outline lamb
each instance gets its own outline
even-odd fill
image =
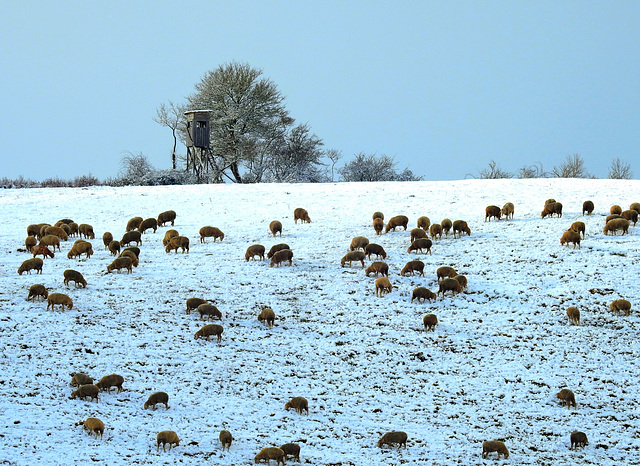
[[[301,223],[311,223],[311,221],[308,213],[305,209],[301,208],[296,208],[294,211],[294,223],[297,223],[298,220],[301,220]]]
[[[384,214],[381,212],[377,211],[373,213],[372,218],[373,220],[378,219],[384,221]]]
[[[66,256],[70,259],[77,257],[79,257],[83,254],[85,254],[87,259],[91,257],[93,254],[92,244],[86,241],[80,240],[76,242]]]
[[[146,409],[151,405],[155,411],[156,409],[156,404],[160,403],[165,404],[166,409],[169,409],[168,403],[169,395],[165,392],[160,391],[154,393],[150,395],[148,399],[144,404],[144,409]]]
[[[634,210],[640,214],[640,203],[636,202],[632,203],[631,203],[629,208],[630,210]]]
[[[123,256],[115,258],[112,263],[107,266],[107,273],[109,273],[115,269],[120,273],[120,269],[126,269],[128,274],[132,272],[132,266],[133,262],[130,257]]]
[[[450,219],[446,218],[440,222],[440,223],[443,233],[447,236],[452,227],[452,222]]]
[[[18,269],[17,271],[19,275],[26,271],[29,275],[31,272],[31,270],[35,269],[37,273],[42,274],[43,260],[39,258],[32,258],[24,261]]]
[[[184,236],[176,236],[171,238],[165,249],[166,253],[168,253],[173,249],[177,255],[178,248],[181,248],[183,255],[185,252],[189,253],[189,238]]]
[[[154,234],[156,232],[158,227],[157,220],[154,218],[147,218],[140,223],[138,227],[138,231],[143,234],[147,231],[145,230],[153,229]]]
[[[92,226],[88,224],[80,224],[78,227],[78,231],[81,239],[84,236],[85,239],[95,239],[95,234]]]
[[[425,230],[421,228],[415,228],[411,230],[410,241],[412,242],[416,240],[417,239],[426,238],[427,234]]]
[[[97,440],[99,433],[102,440],[105,427],[103,422],[97,418],[89,417],[84,421],[80,421],[75,425],[83,425],[85,429],[87,429],[90,435],[94,432]]]
[[[179,446],[180,440],[175,432],[170,430],[166,430],[158,433],[157,436],[157,452],[161,443],[162,443],[163,447],[163,451],[165,451],[165,445],[169,443],[169,452],[173,445]]]
[[[384,276],[382,276],[376,279],[375,284],[376,296],[381,297],[385,294],[392,292],[392,286],[388,278]]]
[[[292,408],[298,413],[302,415],[304,411],[308,415],[309,413],[308,402],[306,398],[299,396],[293,398],[285,404],[285,410],[290,410],[288,409]]]
[[[424,276],[424,269],[425,263],[417,259],[407,262],[401,271],[401,276],[405,276],[409,274],[414,275],[414,272],[417,271],[419,275]]]
[[[32,252],[34,258],[38,255],[42,255],[45,260],[47,256],[48,257],[54,258],[54,253],[45,245],[42,244],[34,246],[31,249],[31,254]]]
[[[284,459],[288,459],[290,455],[294,461],[300,462],[300,456],[299,458],[300,451],[300,447],[298,444],[294,443],[288,443],[281,446],[280,445],[280,449],[284,451],[285,455]]]
[[[438,295],[441,291],[443,299],[446,291],[451,291],[453,296],[454,294],[462,292],[462,288],[460,284],[456,279],[452,278],[444,278],[439,284]]]
[[[571,445],[570,449],[576,449],[579,447],[585,447],[588,443],[587,437],[585,433],[580,431],[573,431],[570,435],[570,439]]]
[[[120,252],[121,246],[119,241],[115,240],[114,240],[109,243],[109,244],[108,248],[111,254],[111,255],[115,256]]]
[[[44,235],[46,236],[42,236],[39,243],[47,246],[51,246],[54,252],[56,247],[58,248],[58,251],[60,251],[60,239],[58,236],[54,235]]]
[[[267,259],[271,259],[275,253],[281,250],[287,249],[291,249],[288,244],[282,243],[280,243],[273,246],[272,246],[267,254]]]
[[[56,304],[60,304],[63,312],[67,305],[69,310],[73,308],[73,302],[69,296],[65,294],[61,293],[50,293],[47,298],[48,305],[47,306],[47,310],[51,309],[53,311]]]
[[[216,306],[212,304],[208,303],[204,303],[197,306],[197,310],[200,315],[200,321],[206,315],[208,320],[215,319],[222,320],[222,314]]]
[[[561,405],[567,405],[569,410],[572,404],[576,410],[577,408],[574,393],[570,390],[565,388],[561,390],[556,394],[556,398],[561,399]]]
[[[408,223],[408,217],[403,215],[399,215],[391,218],[388,222],[385,228],[385,233],[387,233],[391,230],[395,231],[396,227],[402,226],[406,231]]]
[[[48,298],[48,292],[44,285],[40,284],[35,284],[30,287],[27,299],[28,300],[32,298],[33,302],[37,296],[43,298],[43,300]]]
[[[164,247],[168,246],[167,245],[173,237],[180,236],[178,231],[174,229],[170,229],[166,231],[162,242]]]
[[[157,225],[160,226],[164,226],[165,224],[166,223],[171,222],[171,226],[174,226],[174,222],[177,215],[175,211],[171,210],[169,210],[159,214],[157,218]]]
[[[591,215],[594,210],[594,205],[592,201],[591,200],[587,200],[583,202],[582,211],[583,216],[586,212],[587,215]]]
[[[86,384],[78,387],[78,389],[74,391],[70,394],[71,399],[80,398],[84,400],[89,396],[92,402],[94,398],[98,403],[99,390],[97,386],[93,384]]]
[[[263,308],[258,316],[258,321],[266,323],[270,328],[273,327],[275,319],[275,314],[273,310],[269,307],[264,307],[266,308]]]
[[[376,235],[380,235],[385,226],[384,221],[380,218],[374,218],[373,222],[373,226],[374,230],[376,233]]]
[[[498,458],[499,460],[501,453],[506,460],[509,456],[509,452],[503,441],[493,440],[491,441],[484,441],[482,445],[482,458],[487,458],[490,452],[497,452]]]
[[[584,222],[578,221],[574,222],[573,222],[570,228],[570,229],[582,234],[582,238],[584,239],[585,235],[586,226]]]
[[[186,314],[189,315],[193,309],[197,309],[200,305],[207,303],[207,301],[201,298],[197,298],[193,297],[195,298],[190,298],[186,300]]]
[[[105,232],[102,237],[103,243],[105,247],[105,249],[108,249],[109,247],[110,242],[113,241],[113,236],[111,232]]]
[[[222,325],[212,324],[205,325],[199,330],[194,334],[194,339],[202,338],[206,338],[208,342],[210,336],[217,336],[217,342],[220,343],[222,338],[223,329]]]
[[[141,232],[137,230],[132,230],[134,231],[127,232],[125,233],[120,241],[121,246],[127,246],[132,243],[135,242],[137,247],[138,246],[143,243],[142,242],[141,236]]]
[[[429,238],[421,238],[412,242],[412,243],[407,250],[407,253],[411,253],[412,251],[421,252],[427,251],[425,252],[431,254],[431,250],[432,242]]]
[[[429,218],[425,216],[422,216],[418,218],[417,223],[417,227],[418,227],[426,231],[428,230],[431,224],[431,222]]]
[[[44,233],[42,236],[50,235],[51,234],[57,236],[63,241],[67,241],[68,239],[68,234],[60,227],[49,226],[44,228]]]
[[[487,221],[491,221],[491,218],[496,218],[496,220],[500,220],[501,218],[502,213],[501,208],[495,205],[490,205],[485,208],[485,222]]]
[[[233,437],[231,433],[227,430],[221,430],[219,435],[219,439],[221,443],[222,447],[223,452],[224,451],[226,446],[227,451],[230,451],[230,447],[232,443],[233,439]]]
[[[624,299],[618,299],[613,301],[610,305],[610,309],[618,314],[621,310],[626,316],[630,316],[631,304],[628,300]]]
[[[86,374],[86,373],[78,372],[80,373],[76,373],[72,374],[72,378],[70,384],[71,386],[75,386],[78,387],[82,385],[90,385],[94,383],[93,378]]]
[[[452,278],[458,275],[455,269],[451,267],[445,266],[441,267],[439,267],[436,272],[437,276],[437,281],[440,282],[444,277]]]
[[[351,251],[345,254],[341,260],[341,265],[343,268],[348,261],[350,268],[353,261],[360,261],[364,269],[365,264],[364,262],[365,256],[365,252],[359,250]]]
[[[137,229],[140,225],[142,223],[143,219],[142,217],[133,217],[127,222],[126,229],[127,232],[130,231]]]
[[[435,240],[438,235],[441,240],[442,238],[442,226],[439,224],[432,224],[430,227],[430,235],[433,240]]]
[[[401,431],[392,431],[384,434],[379,440],[377,445],[381,448],[385,445],[392,446],[396,444],[398,445],[398,448],[400,448],[404,445],[405,448],[407,448],[407,439],[408,437],[406,433]]]
[[[67,269],[63,272],[64,280],[64,284],[68,287],[69,282],[74,281],[74,286],[79,287],[86,288],[87,284],[86,280],[81,273],[75,270],[71,269]]]
[[[606,236],[610,232],[615,235],[617,230],[622,230],[622,235],[627,234],[629,229],[630,223],[627,219],[621,218],[617,218],[608,221],[603,229],[603,232]]]
[[[204,226],[199,230],[200,240],[201,243],[205,243],[205,238],[209,237],[213,237],[214,241],[219,238],[221,242],[224,238],[224,234],[219,228],[210,226]]]
[[[580,249],[580,245],[581,239],[580,234],[574,230],[570,229],[565,231],[562,236],[560,240],[561,246],[566,244],[568,248],[569,243],[572,243],[575,250],[576,244]]]
[[[424,316],[423,320],[423,324],[425,328],[425,330],[430,331],[434,330],[438,323],[438,321],[437,317],[433,314],[428,314]]]
[[[453,278],[460,284],[461,288],[461,290],[463,290],[467,288],[467,280],[466,276],[457,274],[459,275],[454,276]]]
[[[277,266],[284,262],[288,261],[290,266],[292,266],[293,251],[289,249],[284,249],[276,252],[272,257],[270,263],[270,267]]]
[[[621,217],[632,222],[633,222],[633,226],[635,227],[638,220],[638,213],[636,210],[630,209],[631,210],[626,210],[621,213]]]
[[[509,202],[508,202],[506,203],[505,203],[501,210],[501,214],[505,216],[507,221],[509,218],[513,219],[514,213],[514,207],[513,203]]]
[[[350,251],[352,251],[360,249],[364,250],[365,248],[369,243],[369,239],[363,236],[357,236],[352,239],[350,246]]]
[[[388,277],[388,273],[389,267],[385,262],[375,261],[377,262],[372,262],[370,266],[365,269],[366,276],[369,276],[370,273],[374,273],[376,277],[380,274]]]
[[[37,239],[33,236],[27,236],[25,239],[24,244],[27,251],[31,251],[33,247],[37,245]],[[58,243],[59,245],[59,240]]]
[[[621,206],[617,205],[613,205],[610,209],[610,214],[615,214],[619,215],[622,213],[622,209]]]
[[[453,235],[455,239],[457,232],[459,238],[460,237],[465,233],[469,236],[471,235],[470,229],[466,221],[462,220],[455,220],[453,223]]]
[[[580,326],[580,312],[578,308],[571,306],[567,308],[566,313],[570,321],[576,325]]]
[[[270,222],[269,226],[269,230],[271,233],[274,238],[279,232],[281,238],[282,234],[282,230],[283,228],[281,222],[277,220],[274,220]]]
[[[110,393],[111,387],[117,387],[117,393],[120,393],[122,390],[122,385],[125,379],[121,375],[115,374],[111,374],[101,378],[99,382],[95,385],[100,389],[103,389]]]
[[[130,249],[125,249],[120,255],[119,257],[129,257],[132,261],[133,268],[134,267],[138,267],[139,263],[139,260],[135,252]]]
[[[255,463],[258,464],[262,460],[266,460],[266,464],[270,463],[270,459],[276,459],[276,466],[280,464],[280,462],[284,466],[285,462],[285,454],[283,450],[279,448],[275,447],[266,447],[261,450],[254,458]]]
[[[260,258],[260,260],[264,260],[265,251],[265,247],[263,245],[259,244],[255,244],[248,247],[245,254],[245,260],[248,261],[256,256]]]
[[[433,298],[434,302],[437,296],[431,291],[425,287],[417,287],[412,291],[411,303],[415,299],[419,302],[417,303],[423,302],[427,300],[431,301]]]
[[[544,218],[547,216],[553,216],[555,213],[559,218],[562,217],[562,211],[563,205],[559,202],[550,202],[545,204],[543,211],[541,213],[541,217]]]
[[[386,259],[387,255],[386,252],[382,246],[374,243],[369,243],[365,248],[365,254],[369,260],[371,259],[371,255],[375,255],[379,258]]]

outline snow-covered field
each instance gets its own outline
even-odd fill
[[[640,181],[538,179],[534,180],[470,180],[450,182],[222,185],[157,187],[5,190],[1,191],[0,334],[2,345],[0,364],[0,464],[194,464],[249,465],[260,448],[296,441],[301,447],[301,463],[315,465],[496,464],[495,453],[487,461],[480,457],[482,440],[503,439],[512,456],[499,464],[536,465],[581,464],[604,465],[640,464],[640,351],[638,336],[640,224],[624,236],[603,236],[602,229],[610,207],[640,201]],[[28,254],[21,252],[28,224],[66,219],[94,225],[94,255],[86,261],[66,258],[74,237],[51,259],[46,259],[42,275],[15,273]],[[174,228],[192,241],[189,254],[165,253],[161,240],[169,226],[144,234],[139,266],[130,273],[105,273],[112,258],[100,239],[105,230],[120,239],[131,216],[153,217],[170,208],[178,212]],[[393,292],[379,299],[374,292],[374,277],[367,277],[359,264],[342,268],[339,261],[359,234],[385,247]],[[431,255],[407,253],[411,229],[424,214],[435,224],[444,218],[467,220],[472,236],[435,240]],[[468,291],[427,304],[410,303],[412,290],[419,285],[437,291],[436,268],[451,265],[468,278]],[[125,377],[123,392],[101,392],[99,403],[70,398],[70,373],[83,370],[96,379],[115,372]],[[194,334],[204,323],[197,313],[185,314],[187,297],[206,297],[223,312],[223,342],[194,340]],[[269,261],[244,261],[245,249],[256,242],[268,248],[283,241],[294,251],[293,266],[269,267]],[[26,302],[28,288],[36,282],[73,297],[74,309],[47,311],[46,301]],[[372,212],[409,216],[409,229],[376,236],[371,225]],[[576,219],[587,223],[581,250],[560,246],[559,237]],[[379,436],[393,429],[409,433],[408,449],[377,448]],[[484,222],[485,206],[515,203],[515,219]],[[168,429],[176,431],[182,442],[169,452],[156,451],[156,433]],[[92,416],[104,420],[104,439],[96,439],[74,423]],[[170,409],[143,410],[144,401],[154,391],[168,392]],[[86,289],[63,286],[63,270],[78,269],[89,282]],[[563,218],[539,218],[546,198],[554,198],[564,204]],[[224,241],[199,243],[198,229],[209,224],[225,232]],[[309,399],[309,416],[284,410],[284,403],[296,395]],[[416,257],[425,262],[425,276],[399,276],[404,263]],[[575,391],[577,410],[561,407],[554,395],[565,386]],[[271,330],[255,318],[264,304],[274,308],[277,322]],[[571,431],[583,430],[591,442],[585,449],[569,450]],[[631,316],[614,315],[609,302],[622,297],[632,302]],[[230,452],[222,452],[218,439],[220,429],[230,430],[235,438]],[[566,307],[577,306],[583,315],[580,327],[568,323]],[[435,331],[425,332],[421,318],[435,312],[440,322]],[[306,207],[313,223],[293,223],[293,209]],[[276,218],[284,223],[283,237],[271,238],[267,224]],[[594,215],[581,216],[583,200],[595,202]]]

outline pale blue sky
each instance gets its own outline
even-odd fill
[[[171,132],[151,120],[158,106],[170,100],[182,102],[205,72],[229,61],[245,62],[264,71],[286,97],[286,106],[298,123],[307,123],[327,147],[342,150],[344,162],[360,151],[395,156],[398,170],[406,167],[430,180],[460,179],[485,167],[491,159],[510,172],[539,161],[547,171],[573,153],[581,154],[590,173],[606,178],[611,160],[618,157],[634,165],[634,177],[640,177],[640,1],[358,1],[346,2],[266,1],[90,1],[28,1],[0,3],[0,76],[2,176],[41,179],[54,176],[69,178],[90,173],[102,179],[116,175],[124,152],[145,153],[156,168],[170,168]]]

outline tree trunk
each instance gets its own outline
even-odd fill
[[[242,183],[242,179],[240,174],[239,173],[239,169],[238,164],[237,162],[233,162],[230,164],[230,168],[236,182],[237,183]]]

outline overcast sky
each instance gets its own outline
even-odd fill
[[[634,177],[640,178],[640,2],[634,0],[598,1],[320,1],[73,1],[28,1],[0,3],[0,124],[1,176],[40,179],[57,176],[68,179],[89,173],[101,179],[116,176],[125,152],[145,154],[156,168],[171,168],[172,133],[152,120],[159,105],[170,100],[181,104],[206,72],[230,61],[245,62],[264,71],[286,97],[286,106],[298,123],[307,123],[328,148],[342,150],[343,164],[359,152],[393,155],[400,170],[406,167],[430,180],[461,179],[486,167],[491,159],[508,172],[538,162],[548,171],[574,153],[582,155],[591,174],[606,178],[611,160],[618,157],[634,166]]]

